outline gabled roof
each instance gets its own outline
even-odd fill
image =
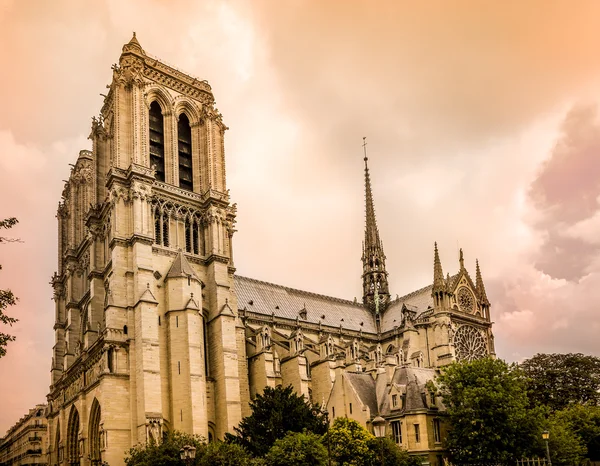
[[[426,382],[435,380],[436,370],[432,368],[420,368],[412,366],[397,367],[389,384],[387,374],[383,373],[378,374],[377,387],[378,389],[377,394],[381,409],[380,410],[381,414],[385,416],[397,411],[396,409],[392,410],[390,404],[389,395],[391,387],[395,387],[399,392],[404,393],[405,398],[404,405],[400,411],[404,412],[427,409],[426,401],[423,396],[425,390]],[[444,406],[438,404],[437,408]]]
[[[144,291],[140,297],[138,301],[144,301],[152,303],[158,303],[158,302],[153,294],[150,289],[148,284],[146,289]]]
[[[177,255],[172,264],[170,269],[166,276],[166,279],[170,278],[189,277],[193,278],[201,282],[186,258],[180,249]]]
[[[299,322],[307,322],[337,328],[341,325],[343,329],[373,333],[377,333],[373,316],[369,310],[359,303],[300,290],[241,276],[235,275],[234,281],[238,304],[238,309],[267,316],[275,315],[277,317],[293,320],[300,316],[300,311],[306,310],[306,319],[300,317]]]
[[[343,373],[346,379],[351,385],[359,398],[364,405],[369,407],[371,415],[375,415],[379,412],[377,403],[376,388],[376,383],[372,376],[368,373],[347,372]]]

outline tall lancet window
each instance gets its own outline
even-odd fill
[[[154,168],[156,172],[156,179],[161,182],[165,181],[164,141],[164,125],[162,111],[159,103],[155,101],[150,105],[149,116],[149,137],[150,159],[150,166]]]
[[[192,166],[191,137],[191,130],[189,120],[185,114],[181,114],[178,123],[178,148],[179,170],[179,186],[184,189],[191,191],[193,191]]]
[[[189,218],[186,218],[185,223],[185,236],[186,252],[190,252],[189,253],[193,252],[193,239],[192,241],[193,234],[192,223]]]

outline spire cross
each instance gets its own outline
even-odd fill
[[[363,146],[362,144],[364,151],[364,155],[365,167],[368,159],[366,149],[367,144],[366,141],[366,137],[363,137]]]

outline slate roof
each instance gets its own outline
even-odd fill
[[[388,383],[388,378],[386,373],[379,374],[377,382],[377,396],[380,406],[380,412],[385,416],[398,411],[396,410],[391,411],[389,392],[391,386],[397,386],[401,393],[405,393],[405,404],[401,412],[406,412],[425,409],[427,408],[423,395],[427,381],[434,380],[436,374],[436,370],[432,368],[419,368],[412,366],[398,367],[393,374],[391,382]],[[436,401],[438,408],[444,408],[440,401]]]
[[[371,333],[376,333],[376,329],[374,319],[370,311],[363,307],[362,303],[355,303],[351,301],[317,294],[236,275],[234,280],[239,309],[245,309],[249,312],[270,316],[274,313],[277,317],[295,320],[298,316],[301,322],[307,322],[317,324],[321,321],[322,325],[339,328],[341,323],[343,329]],[[301,319],[299,312],[306,308],[306,319]],[[325,318],[321,319],[322,314]]]
[[[399,327],[402,322],[402,308],[404,304],[410,307],[414,307],[417,313],[416,317],[427,310],[429,306],[433,306],[433,299],[431,295],[432,291],[433,285],[429,285],[392,301],[383,315],[382,324],[382,332],[390,330],[397,326]]]
[[[406,386],[406,400],[405,411],[424,409],[426,408],[422,395],[425,385],[429,380],[433,380],[436,375],[435,369],[430,368],[405,367],[396,371],[393,378],[392,383]]]
[[[344,375],[346,379],[352,386],[363,404],[369,407],[371,415],[375,415],[379,412],[377,403],[376,388],[376,382],[370,373],[365,373],[345,372]]]
[[[190,276],[200,281],[196,274],[187,260],[181,251],[179,251],[170,268],[167,274],[166,278],[186,277]]]

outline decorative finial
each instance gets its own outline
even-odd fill
[[[367,144],[366,141],[366,137],[363,137],[363,143],[364,155],[365,167],[367,164],[368,159],[366,149]]]
[[[460,268],[463,269],[464,269],[464,261],[463,252],[462,248],[460,248],[459,253],[459,258]]]

